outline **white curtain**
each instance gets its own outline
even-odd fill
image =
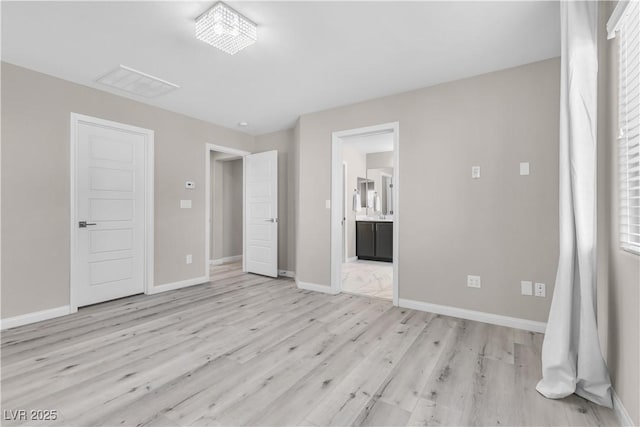
[[[560,255],[554,293],[542,350],[542,363],[543,379],[537,384],[537,391],[549,398],[562,398],[574,393],[601,405],[612,407],[611,384],[598,339],[596,317],[596,152],[597,82],[597,2],[585,1],[562,1],[561,6],[561,84],[559,165],[560,169],[559,191],[560,197]]]

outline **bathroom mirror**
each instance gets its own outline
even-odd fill
[[[367,215],[393,215],[393,167],[386,167],[384,168],[377,168],[367,169],[367,179],[365,180],[367,184],[367,192],[363,193],[361,188],[361,194],[367,194],[366,203],[362,196],[362,202],[366,204]]]
[[[368,209],[369,207],[373,207],[373,200],[375,189],[375,185],[373,181],[366,178],[358,177],[357,180],[358,189],[360,194],[360,200],[362,209]]]

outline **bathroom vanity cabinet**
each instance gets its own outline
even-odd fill
[[[392,262],[393,254],[393,222],[387,221],[356,221],[356,254],[359,259]]]

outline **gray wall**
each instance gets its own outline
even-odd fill
[[[546,322],[554,283],[558,252],[558,182],[559,62],[558,58],[326,111],[304,115],[299,120],[299,164],[297,276],[300,281],[330,286],[330,210],[325,208],[325,200],[330,199],[331,132],[396,121],[400,124],[399,161],[400,185],[399,270],[401,298],[439,304]],[[546,283],[548,298],[520,296],[520,280],[532,280]],[[482,290],[466,288],[466,277],[469,273],[482,276]],[[519,177],[519,164],[522,160],[531,162],[531,176]],[[469,175],[472,165],[482,166],[482,179],[473,181]]]
[[[279,244],[278,269],[295,272],[295,232],[294,209],[294,189],[296,184],[294,179],[295,161],[294,145],[295,137],[295,131],[291,129],[258,136],[255,140],[255,152],[261,152],[273,150],[278,150],[278,209],[279,229],[278,236]]]
[[[599,257],[598,276],[598,322],[602,346],[614,387],[616,391],[636,425],[640,424],[640,256],[621,250],[619,246],[619,201],[617,120],[617,39],[606,41],[606,23],[616,4],[615,2],[601,2],[599,13],[599,55],[598,180],[598,253]]]
[[[69,224],[70,218],[69,169],[69,131],[70,113],[75,112],[155,130],[155,284],[159,285],[203,276],[205,270],[204,247],[207,237],[205,233],[205,143],[214,143],[254,152],[254,137],[198,120],[2,62],[2,69],[2,222],[2,318],[69,305]],[[193,209],[179,209],[179,199],[193,199]],[[187,190],[184,186],[185,180],[195,180],[196,190]],[[185,254],[193,254],[193,264],[185,264]]]
[[[239,159],[237,160],[222,162],[223,168],[223,247],[222,257],[226,257],[242,255],[243,243],[242,239],[243,227],[243,161]]]

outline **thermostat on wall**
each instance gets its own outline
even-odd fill
[[[185,188],[188,189],[194,189],[195,187],[195,182],[193,181],[186,181],[185,184]]]

